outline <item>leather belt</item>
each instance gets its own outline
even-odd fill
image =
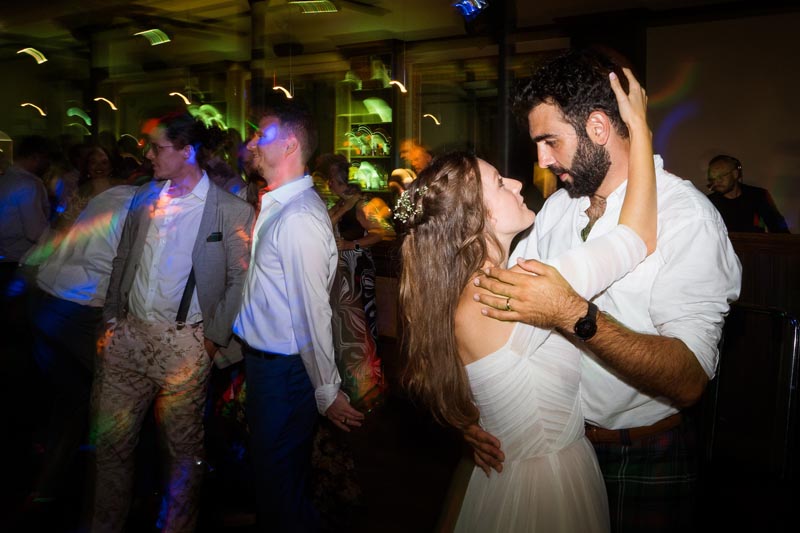
[[[247,355],[267,360],[272,360],[281,359],[295,355],[300,355],[298,354],[282,354],[271,352],[259,350],[252,347],[242,342],[242,352]]]
[[[611,430],[602,428],[589,424],[585,424],[585,435],[592,443],[601,444],[612,444],[629,445],[633,442],[649,437],[660,434],[676,427],[682,423],[682,417],[681,413],[676,413],[651,425],[617,430]]]

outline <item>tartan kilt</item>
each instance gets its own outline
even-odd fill
[[[685,419],[681,424],[662,433],[634,441],[630,445],[598,443],[593,443],[606,484],[608,495],[612,532],[687,532],[692,530],[695,506],[698,470],[698,453],[694,425]]]

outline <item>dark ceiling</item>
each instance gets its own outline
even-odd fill
[[[0,12],[0,61],[9,61],[21,48],[34,47],[51,59],[61,60],[65,76],[83,62],[99,68],[127,63],[142,63],[158,58],[168,66],[195,65],[217,61],[250,61],[254,49],[262,48],[267,59],[275,54],[275,45],[290,43],[300,44],[293,49],[308,54],[330,52],[355,44],[387,39],[396,39],[407,42],[463,36],[468,32],[463,19],[449,0],[333,0],[340,10],[335,13],[307,15],[285,0],[179,0],[168,2],[161,0],[6,0]],[[743,0],[721,3],[717,0],[513,0],[517,28],[539,28],[557,26],[563,20],[587,14],[637,9],[654,18],[677,14],[684,17],[719,16],[766,4]],[[151,48],[146,39],[133,34],[153,28],[162,29],[172,40],[169,44]],[[494,11],[503,9],[503,0],[489,1]],[[260,42],[252,36],[259,32],[264,35]]]

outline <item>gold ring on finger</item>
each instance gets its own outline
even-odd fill
[[[507,298],[505,306],[505,311],[511,311],[510,301],[510,297],[507,297]]]

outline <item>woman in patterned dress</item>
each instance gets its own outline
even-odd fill
[[[343,156],[330,154],[322,157],[317,170],[326,180],[330,190],[340,199],[329,210],[339,253],[339,262],[331,298],[333,313],[333,331],[337,362],[345,391],[353,404],[368,410],[378,398],[383,387],[383,378],[380,360],[376,352],[377,330],[375,295],[375,266],[370,248],[381,241],[392,238],[394,233],[388,221],[389,209],[381,199],[363,193],[357,184],[348,184],[349,164]]]

